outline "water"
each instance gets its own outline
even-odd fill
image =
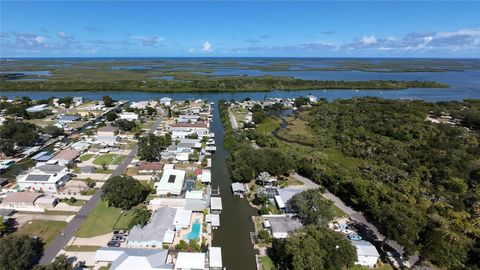
[[[5,73],[21,73],[28,76],[51,76],[51,75],[50,71],[46,70],[42,71],[1,71],[0,74]]]
[[[190,240],[199,238],[200,231],[201,225],[197,220],[196,222],[192,224],[192,228],[191,232],[190,232],[185,236],[185,240],[190,241]]]
[[[250,232],[254,232],[254,225],[250,217],[258,214],[256,209],[252,208],[245,199],[241,199],[234,196],[231,191],[231,180],[227,168],[226,160],[228,153],[223,145],[224,130],[220,118],[217,106],[214,112],[213,119],[213,130],[215,134],[216,146],[216,150],[212,160],[212,187],[215,188],[219,187],[222,199],[222,212],[220,216],[220,225],[219,229],[215,230],[213,236],[213,246],[217,246],[222,247],[222,256],[223,264],[230,270],[245,270],[256,269],[254,249],[250,241]]]

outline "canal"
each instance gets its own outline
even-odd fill
[[[217,101],[213,117],[213,131],[215,135],[216,146],[217,150],[212,159],[212,187],[215,188],[219,187],[222,199],[222,204],[223,208],[220,218],[220,228],[214,231],[213,240],[213,246],[217,246],[222,247],[222,253],[223,265],[229,270],[245,270],[256,269],[255,256],[254,250],[250,240],[250,232],[254,232],[254,225],[250,218],[258,214],[257,210],[251,207],[246,199],[242,199],[234,196],[231,191],[231,180],[227,168],[226,160],[229,154],[224,147],[223,143],[224,129],[220,119]]]

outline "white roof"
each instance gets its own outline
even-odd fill
[[[285,204],[280,196],[279,197],[278,195],[274,197],[277,204],[280,209],[285,208]]]
[[[221,197],[211,197],[211,209],[214,210],[222,210],[222,204]]]
[[[192,214],[192,211],[190,210],[181,209],[177,209],[174,220],[173,224],[178,228],[184,228],[189,227]]]
[[[223,267],[222,262],[221,248],[219,247],[209,247],[209,259],[210,267],[216,267],[220,268]]]
[[[189,159],[189,153],[179,153],[177,154],[176,155],[176,160],[181,161],[188,161]]]
[[[172,244],[174,241],[175,235],[175,231],[168,229],[169,230],[165,231],[163,242],[163,243],[167,243]]]
[[[378,257],[380,256],[375,246],[369,242],[368,242],[364,240],[359,240],[361,241],[351,241],[352,245],[353,245],[356,247],[358,256],[371,256]]]
[[[208,214],[206,217],[206,219],[207,223],[211,223],[213,225],[211,226],[219,227],[220,225],[220,215],[216,214]]]
[[[165,170],[159,182],[155,183],[157,194],[164,194],[169,193],[177,195],[180,195],[185,179],[185,171],[181,170],[171,169],[167,169],[169,170]]]
[[[175,164],[165,164],[163,169],[165,170],[174,169]]]
[[[195,191],[187,191],[185,197],[185,199],[195,199],[202,200],[203,198],[203,191],[201,190],[197,190]]]
[[[201,176],[200,174],[200,179],[202,183],[211,183],[211,171],[209,170],[203,170]]]
[[[179,252],[177,256],[177,259],[175,264],[175,268],[188,269],[204,269],[205,267],[205,253],[195,253],[183,252]]]

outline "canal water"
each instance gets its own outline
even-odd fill
[[[217,150],[213,156],[212,163],[212,187],[220,189],[223,209],[220,218],[220,228],[214,231],[213,240],[213,246],[217,246],[222,247],[222,253],[223,265],[229,270],[245,270],[256,269],[254,249],[250,241],[250,232],[254,232],[254,225],[250,218],[258,214],[257,210],[251,207],[246,200],[233,196],[231,189],[231,180],[227,168],[226,161],[228,154],[223,144],[224,129],[219,116],[218,103],[216,103],[213,119],[213,131],[215,135],[216,146]]]

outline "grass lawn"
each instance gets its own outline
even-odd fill
[[[80,161],[84,162],[85,161],[89,160],[95,155],[93,154],[85,154],[79,157]]]
[[[373,269],[378,270],[393,270],[393,268],[388,264],[383,264],[381,265],[376,265]],[[351,270],[365,270],[372,269],[364,266],[359,265],[355,265],[352,267],[348,269]]]
[[[104,164],[107,165],[117,165],[121,163],[122,163],[125,158],[124,156],[113,154],[106,154],[96,158],[93,162],[93,164],[97,165],[101,165],[100,166]]]
[[[338,206],[333,205],[334,212],[335,216],[336,217],[340,218],[347,217],[347,215],[344,211],[337,207]]]
[[[263,256],[262,258],[261,256],[262,268],[264,270],[270,270],[277,269],[274,266],[273,262],[269,256]]]
[[[282,120],[280,118],[276,117],[269,117],[265,119],[264,119],[262,123],[258,124],[256,128],[257,131],[267,133],[271,133],[281,126],[281,124]]]
[[[119,218],[121,214],[121,210],[117,208],[109,207],[105,201],[101,201],[93,210],[91,214],[87,218],[80,228],[76,235],[79,237],[86,238],[105,234],[113,231],[113,227]]]
[[[83,246],[73,245],[71,246],[67,246],[63,249],[66,251],[75,252],[95,252],[101,247],[99,246]]]
[[[138,174],[138,168],[130,167],[128,169],[127,167],[126,174],[129,176],[133,176]]]
[[[68,199],[64,199],[61,201],[71,206],[82,206],[84,205],[86,201],[84,200],[77,200],[73,203]]]
[[[113,170],[105,169],[105,170],[101,168],[97,168],[95,171],[95,173],[104,174],[109,174],[113,173]]]
[[[303,185],[303,182],[291,176],[289,176],[286,182],[287,184],[287,186],[299,185]]]
[[[60,221],[40,220],[34,220],[30,222],[32,223],[28,223],[19,228],[16,234],[25,234],[31,236],[39,236],[45,244],[45,248],[49,246],[54,239],[63,229],[67,224],[67,222]]]
[[[133,210],[129,210],[129,211],[124,212],[120,217],[116,223],[113,227],[114,230],[125,230],[130,229],[130,224],[131,224],[134,217],[134,212]]]

